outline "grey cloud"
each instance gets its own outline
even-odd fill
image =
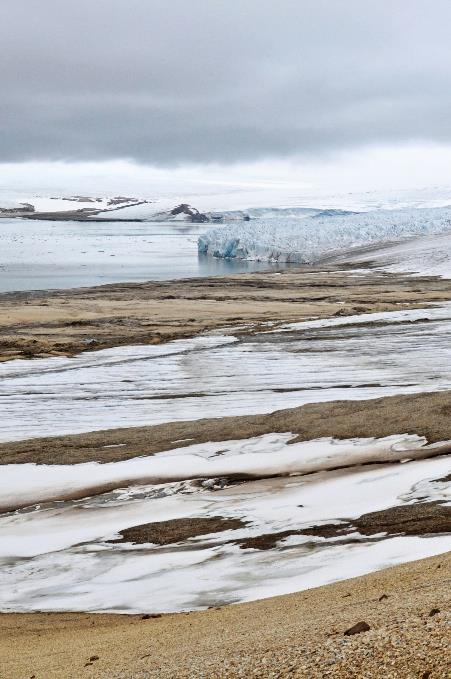
[[[124,157],[164,165],[188,162],[229,162],[275,156],[314,154],[366,144],[415,140],[451,142],[451,51],[449,45],[451,6],[448,0],[397,2],[387,0],[165,0],[2,0],[0,11],[0,162],[39,159],[89,160]]]

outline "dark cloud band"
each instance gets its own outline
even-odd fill
[[[451,142],[451,54],[448,31],[451,18],[451,5],[448,0],[397,2],[382,0],[283,0],[277,4],[271,0],[126,0],[40,0],[39,4],[24,0],[3,0],[0,9],[0,88],[0,162],[35,159],[103,159],[119,157],[166,165],[188,162],[226,162],[315,153],[367,144],[413,140]]]

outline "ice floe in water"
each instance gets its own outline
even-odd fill
[[[446,207],[434,208],[387,210],[378,210],[364,213],[340,215],[320,215],[299,219],[264,219],[241,223],[230,224],[220,229],[211,229],[199,237],[198,244],[199,252],[222,258],[237,258],[255,260],[286,262],[313,263],[326,256],[354,248],[415,236],[444,233],[451,231],[451,207]]]
[[[170,485],[146,486],[77,501],[55,502],[0,517],[0,610],[10,610],[177,611],[258,598],[299,590],[358,575],[390,565],[443,552],[449,549],[449,536],[411,537],[377,535],[369,538],[352,532],[352,541],[303,535],[295,532],[302,528],[351,520],[366,513],[415,502],[419,492],[423,500],[449,501],[450,486],[436,481],[449,473],[450,456],[396,464],[380,464],[296,476],[249,481],[213,492],[202,488]],[[119,543],[110,542],[121,529],[150,522],[212,516],[239,518],[246,522],[246,527],[196,537],[167,545]],[[236,540],[290,530],[292,534],[282,538],[271,550],[241,549]],[[352,449],[387,447],[388,439],[381,441],[356,440],[336,444],[352,457]],[[391,449],[415,449],[423,442],[415,437],[391,437]],[[232,443],[230,460],[241,457],[236,445]],[[282,440],[281,435],[274,435],[270,448]],[[177,466],[181,463],[184,451],[177,451]],[[326,456],[331,444],[324,443]]]
[[[345,399],[365,399],[396,394],[451,389],[451,304],[442,307],[361,315],[291,324],[280,329],[238,338],[228,335],[207,335],[157,346],[129,346],[82,354],[76,357],[13,361],[0,365],[0,441],[15,440],[43,436],[220,416],[266,413],[307,403]]]

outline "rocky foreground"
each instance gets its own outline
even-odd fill
[[[189,614],[128,616],[56,613],[50,614],[4,614],[0,616],[0,676],[4,679],[76,679],[87,677],[102,679],[194,678],[277,677],[356,679],[445,679],[451,672],[451,633],[449,623],[451,596],[451,553],[391,568],[365,576],[302,592],[246,604],[227,606]]]

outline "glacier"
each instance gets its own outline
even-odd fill
[[[312,216],[294,217],[293,216],[264,218],[249,222],[234,223],[211,229],[198,238],[198,253],[221,258],[235,258],[260,261],[312,264],[323,258],[358,248],[415,237],[451,232],[451,206],[432,208],[414,208],[391,210],[378,210],[360,213],[338,214],[334,211],[326,210]]]

